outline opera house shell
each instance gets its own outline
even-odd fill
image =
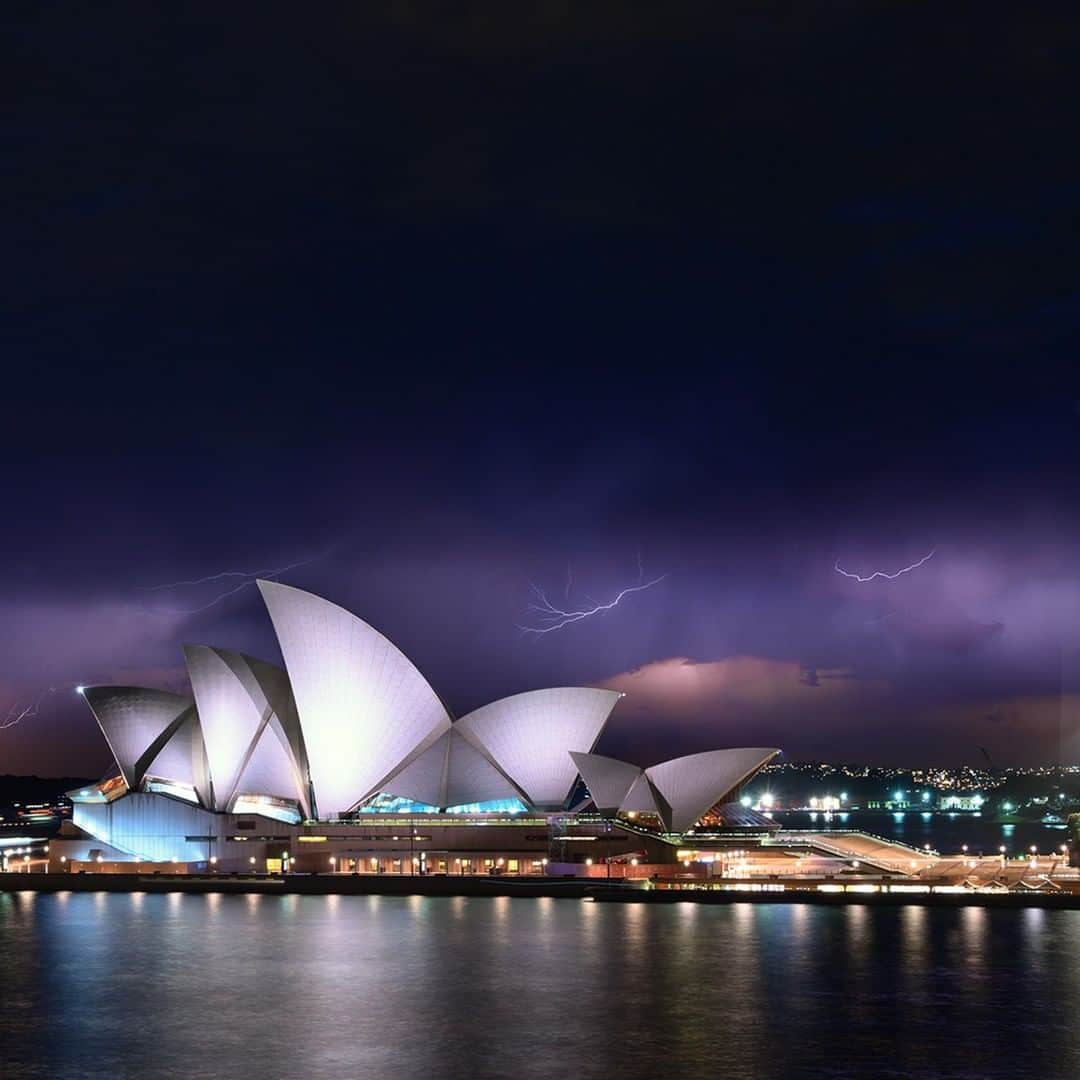
[[[458,814],[473,817],[491,813],[566,814],[590,805],[604,814],[653,815],[663,831],[683,833],[779,752],[773,749],[720,750],[673,760],[645,769],[592,753],[621,694],[605,689],[570,687],[529,691],[495,701],[455,720],[437,693],[409,658],[382,634],[350,612],[314,594],[271,580],[257,582],[280,645],[285,668],[206,644],[184,648],[191,696],[131,686],[94,686],[81,689],[116,760],[119,777],[77,794],[75,822],[119,851],[154,859],[177,849],[179,833],[207,834],[209,817],[247,814],[291,825],[346,822],[377,812]]]

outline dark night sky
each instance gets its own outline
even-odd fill
[[[101,773],[110,755],[72,685],[116,680],[182,686],[181,643],[198,640],[278,658],[253,587],[191,615],[236,580],[152,593],[142,587],[229,570],[260,570],[318,557],[282,576],[357,611],[412,655],[457,714],[514,690],[577,682],[628,689],[599,749],[649,761],[718,745],[780,745],[789,755],[916,763],[977,761],[983,745],[1002,763],[1056,760],[1062,712],[1062,653],[1080,645],[1080,394],[1074,369],[1080,312],[1074,74],[1080,19],[1051,4],[997,22],[978,7],[918,15],[906,5],[569,5],[565,4],[258,6],[174,5],[29,6],[4,16],[1,506],[0,714],[56,685],[37,713],[0,732],[0,771]],[[609,613],[537,639],[520,633],[532,580],[562,604],[570,565],[574,607],[638,582],[638,550],[647,576],[669,575]],[[855,583],[832,567],[896,570],[933,550],[930,562],[893,582]]]

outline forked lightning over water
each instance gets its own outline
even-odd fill
[[[847,578],[863,583],[871,582],[876,579],[894,580],[919,568],[931,559],[935,553],[936,549],[932,549],[929,553],[916,562],[893,572],[875,571],[868,576],[864,576],[842,569],[838,558],[834,567],[835,571]]]

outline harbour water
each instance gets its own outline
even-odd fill
[[[0,893],[0,1076],[5,1077],[453,1077],[971,1077],[1080,1077],[1080,1031],[1071,1016],[1080,991],[1080,911],[777,906],[613,905],[557,899]]]

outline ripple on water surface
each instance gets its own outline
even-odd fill
[[[1068,1017],[1080,991],[1080,912],[1065,911],[729,905],[606,905],[567,900],[525,899],[0,893],[0,1077],[74,1076],[463,1077],[1011,1077],[1080,1077],[1080,1035]]]

